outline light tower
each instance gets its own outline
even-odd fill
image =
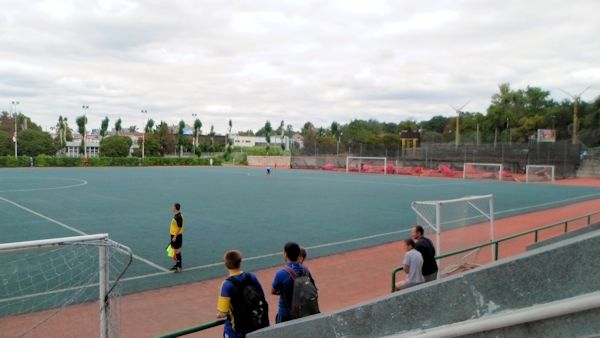
[[[574,107],[573,118],[572,144],[576,144],[578,141],[578,136],[577,136],[579,125],[579,111],[578,111],[580,99],[581,99],[581,95],[591,87],[591,86],[586,87],[583,91],[576,95],[571,94],[568,92],[564,90],[559,88],[559,91],[560,90],[572,98]]]
[[[456,124],[455,143],[455,147],[458,147],[460,144],[460,116],[462,112],[462,109],[471,101],[469,100],[459,108],[458,109],[451,105],[448,105],[457,113]]]

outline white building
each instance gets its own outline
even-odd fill
[[[233,146],[242,147],[267,146],[266,137],[258,136],[250,136],[230,135],[233,140]],[[287,136],[270,136],[270,146],[277,146],[283,144],[285,150],[289,150],[290,146],[290,138]]]
[[[81,139],[75,140],[71,141],[67,141],[65,148],[65,155],[68,157],[83,157],[84,153],[80,151]],[[88,157],[98,157],[100,150],[100,141],[96,139],[88,139],[86,142],[86,152]]]

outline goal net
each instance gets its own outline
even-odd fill
[[[554,175],[555,171],[555,167],[552,165],[526,165],[526,182],[529,183],[537,182],[540,183],[554,183],[555,177]]]
[[[350,156],[346,158],[346,172],[372,173],[387,174],[388,172],[388,165],[386,157],[354,157]]]
[[[501,181],[503,172],[503,165],[496,163],[463,163],[463,179],[486,179],[497,180]]]
[[[2,327],[2,336],[19,337],[57,335],[55,336],[116,337],[120,336],[119,318],[120,280],[132,261],[131,249],[109,239],[107,234],[99,234],[32,241],[0,244],[0,327]]]
[[[439,275],[447,275],[459,270],[468,269],[493,260],[493,249],[486,248],[467,250],[467,248],[494,240],[494,200],[493,195],[483,195],[481,196],[472,196],[449,200],[425,201],[415,201],[410,205],[417,216],[417,224],[421,224],[436,245],[436,256],[442,255],[451,252],[466,249],[462,253],[437,260],[440,270]]]

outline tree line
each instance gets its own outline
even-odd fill
[[[524,143],[534,141],[537,129],[555,129],[558,140],[571,139],[573,132],[573,119],[574,101],[565,99],[559,102],[550,97],[550,92],[541,88],[528,86],[523,89],[512,89],[509,84],[501,84],[497,93],[492,96],[490,104],[485,113],[464,111],[459,113],[461,144],[504,142]],[[400,131],[420,132],[421,143],[451,143],[455,141],[457,116],[448,117],[437,115],[430,119],[422,121],[408,120],[397,122],[382,122],[375,120],[354,120],[346,124],[334,122],[327,126],[316,126],[308,121],[298,131],[283,121],[274,129],[270,121],[266,121],[263,127],[256,131],[249,130],[237,132],[243,136],[264,136],[270,145],[271,136],[292,136],[299,132],[304,138],[304,146],[308,148],[314,147],[327,148],[352,146],[356,144],[376,146],[380,145],[391,146],[400,143]],[[197,117],[193,123],[191,136],[183,134],[186,124],[182,119],[176,126],[169,126],[164,120],[157,124],[153,119],[148,119],[145,128],[144,154],[148,156],[162,156],[179,152],[224,152],[228,155],[232,150],[231,140],[224,144],[214,140],[217,136],[212,125],[209,132],[201,137],[203,122]],[[16,117],[6,112],[0,114],[0,156],[14,154],[14,144],[12,138],[16,118],[18,129],[19,154],[30,156],[42,154],[52,155],[64,148],[67,141],[73,140],[73,132],[66,117],[60,116],[55,127],[56,134],[53,138],[25,115],[19,113]],[[590,102],[578,101],[579,116],[578,141],[590,147],[600,146],[600,95]],[[109,135],[108,130],[110,122],[107,116],[101,123],[99,133],[101,140],[101,154],[127,156],[131,142],[128,137],[121,136],[122,120],[118,118],[114,123],[114,135]],[[83,115],[76,118],[75,122],[79,135],[88,133],[87,117]],[[228,130],[230,135],[234,123],[230,119]],[[128,131],[137,131],[137,126],[130,126]],[[140,156],[141,149],[133,156]]]

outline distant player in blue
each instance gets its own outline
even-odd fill
[[[267,167],[266,169],[268,177],[269,175],[270,177],[272,170],[272,168],[271,167]]]

